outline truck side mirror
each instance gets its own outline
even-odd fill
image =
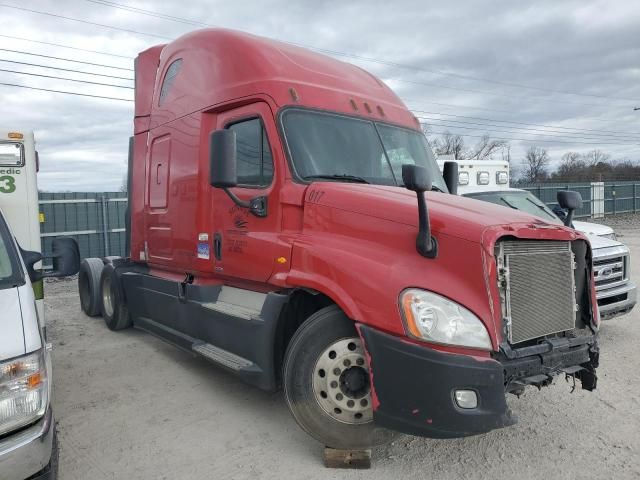
[[[262,196],[256,197],[247,202],[242,200],[235,195],[229,188],[237,186],[237,167],[236,132],[227,129],[213,131],[210,136],[210,149],[209,153],[210,175],[210,185],[216,188],[222,188],[235,204],[241,207],[246,208],[254,215],[258,217],[266,217],[268,212],[267,207],[268,200],[266,196]]]
[[[437,242],[435,238],[431,236],[429,217],[424,192],[431,189],[432,181],[426,168],[410,164],[406,164],[402,166],[402,177],[405,188],[412,191],[416,192],[418,204],[419,224],[419,230],[416,239],[416,250],[423,256],[427,258],[435,258],[437,255]]]
[[[445,161],[443,167],[443,176],[448,189],[450,194],[457,195],[458,183],[458,163],[453,161]]]
[[[210,169],[210,185],[217,188],[229,188],[237,186],[236,145],[236,134],[233,130],[224,129],[213,131],[210,136],[210,153],[209,157]]]
[[[564,221],[565,226],[572,226],[572,222],[573,216],[575,210],[581,208],[583,203],[582,198],[579,192],[575,191],[557,191],[557,200],[559,205],[562,209],[566,209],[568,213],[565,218]]]
[[[78,273],[80,268],[80,255],[79,248],[76,241],[69,237],[58,237],[53,240],[53,253],[51,257],[46,257],[52,259],[53,266],[52,270],[46,271],[36,271],[33,266],[44,258],[39,252],[27,251],[20,249],[31,282],[36,282],[43,278],[72,276]]]

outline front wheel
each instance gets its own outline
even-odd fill
[[[374,423],[368,365],[362,343],[351,320],[335,305],[321,309],[311,316],[296,332],[287,350],[283,373],[285,397],[290,410],[298,424],[309,434],[324,445],[335,449],[365,449],[388,442],[396,435],[392,431],[379,427]]]

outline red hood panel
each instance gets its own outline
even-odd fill
[[[540,237],[546,238],[560,236],[567,240],[567,233],[573,231],[564,227],[553,224],[520,211],[473,199],[435,192],[426,193],[432,231],[481,243],[483,237],[488,229],[501,231],[508,230],[515,236],[519,236],[518,231],[534,229],[540,231]],[[417,227],[418,223],[417,202],[415,193],[399,187],[355,184],[332,182],[317,182],[308,188],[306,198],[307,202],[353,212]]]

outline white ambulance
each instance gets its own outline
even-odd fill
[[[43,278],[67,276],[77,273],[80,261],[78,247],[74,240],[69,238],[56,238],[53,243],[52,270],[43,272],[36,268],[42,261],[36,175],[39,165],[32,131],[0,130],[0,480],[53,479],[57,476],[57,450],[55,446],[55,425],[51,405],[52,385],[50,347],[46,340],[43,304]]]

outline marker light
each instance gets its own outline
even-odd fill
[[[8,138],[13,139],[23,139],[24,137],[25,136],[21,133],[17,132],[9,132],[8,134]]]
[[[488,185],[490,181],[490,177],[489,172],[485,171],[479,171],[477,174],[477,184],[480,185]]]
[[[458,173],[458,184],[461,185],[468,185],[469,183],[469,172],[463,171]]]
[[[507,172],[503,171],[500,171],[496,172],[496,182],[497,184],[501,184],[503,185],[508,183],[508,176]]]

